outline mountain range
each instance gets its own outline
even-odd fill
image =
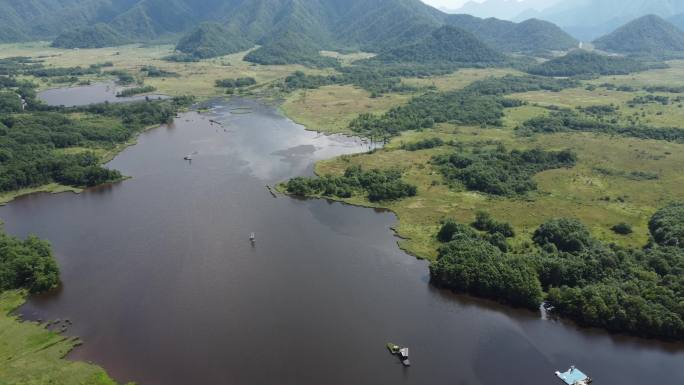
[[[448,15],[417,0],[22,0],[0,0],[0,42],[56,38],[53,45],[67,48],[86,48],[163,39],[180,42],[176,49],[197,59],[237,52],[256,45],[262,46],[249,57],[261,63],[300,62],[310,60],[312,55],[322,49],[337,50],[363,50],[380,53],[398,47],[405,47],[430,38],[435,31],[447,25],[468,31],[489,46],[503,52],[518,52],[564,50],[573,47],[578,43],[554,24],[537,20],[529,20],[521,23],[492,19],[483,19],[462,15]]]
[[[481,3],[469,2],[459,9],[452,11],[456,13],[466,13],[482,17],[495,17],[519,21],[535,18],[549,21],[556,24],[575,37],[584,41],[590,41],[608,33],[630,21],[648,14],[654,14],[667,19],[684,12],[684,1],[680,0],[552,0],[548,1],[532,0],[519,1],[515,0],[487,0]],[[683,23],[679,22],[679,26],[684,28]]]
[[[483,62],[496,61],[489,50],[499,53],[544,53],[552,51],[566,51],[578,46],[579,42],[555,24],[538,19],[529,19],[518,23],[494,18],[485,19],[463,14],[447,14],[416,0],[22,0],[0,0],[0,42],[8,42],[54,38],[53,45],[66,48],[91,48],[137,42],[162,41],[177,42],[177,50],[188,57],[200,59],[242,51],[258,45],[247,57],[250,61],[267,64],[304,63],[314,65],[329,65],[331,60],[317,54],[322,50],[352,51],[361,50],[380,53],[388,60],[399,57],[419,59],[421,54],[428,55],[426,59],[439,57],[463,63],[480,58],[489,58]],[[555,0],[554,6],[535,0],[489,0],[480,5],[516,7],[524,6],[549,6],[539,12],[568,25],[582,21],[585,26],[610,18],[609,25],[646,10],[655,10],[654,14],[668,14],[672,23],[684,27],[684,0]],[[657,16],[639,19],[596,41],[598,48],[608,51],[633,55],[639,52],[648,55],[680,51],[680,32],[671,24]],[[429,53],[420,51],[420,43],[434,48]],[[478,52],[471,56],[462,48],[470,46]],[[447,47],[453,51],[440,53],[435,50],[440,46]],[[451,57],[458,52],[460,57]]]
[[[492,17],[505,20],[513,20],[523,13],[538,13],[556,4],[562,0],[527,0],[523,1],[513,0],[487,0],[482,2],[474,1],[468,1],[458,9],[443,9],[445,12],[455,14],[467,14],[478,17],[485,18],[490,18]]]

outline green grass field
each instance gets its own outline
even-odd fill
[[[391,141],[383,150],[370,154],[343,157],[321,162],[315,167],[318,174],[341,174],[350,165],[361,165],[366,168],[380,168],[399,167],[405,170],[405,180],[418,186],[419,193],[416,197],[378,205],[395,211],[399,218],[396,231],[404,239],[399,243],[406,251],[423,258],[435,258],[438,244],[434,238],[441,220],[450,216],[464,223],[472,222],[477,211],[487,211],[499,220],[510,222],[516,228],[518,236],[512,243],[519,245],[529,241],[531,233],[542,223],[553,217],[575,217],[587,224],[597,238],[629,247],[642,247],[648,240],[647,220],[658,208],[673,200],[684,200],[684,176],[680,171],[684,158],[684,144],[652,140],[644,140],[587,133],[566,133],[519,138],[513,130],[526,119],[549,112],[541,106],[555,105],[569,108],[613,103],[619,106],[620,121],[632,113],[626,103],[644,92],[623,92],[598,89],[591,92],[582,87],[558,92],[532,92],[510,96],[530,102],[525,106],[506,110],[504,128],[488,129],[442,124],[437,129],[420,132],[407,132]],[[489,140],[500,141],[510,148],[525,149],[537,147],[548,150],[572,149],[578,154],[579,162],[575,168],[546,171],[535,176],[539,190],[526,198],[502,198],[474,192],[454,190],[445,185],[442,176],[429,163],[434,155],[450,151],[448,147],[410,152],[401,149],[401,144],[434,137],[462,142]],[[645,105],[646,117],[642,122],[654,125],[682,127],[681,109],[676,105]],[[461,88],[473,81],[489,76],[504,76],[508,70],[464,70],[443,78],[433,83],[444,90]],[[313,112],[321,110],[313,107],[322,98],[325,91],[315,89],[310,108],[284,109],[298,121],[313,121],[316,128],[325,122]],[[621,221],[631,224],[635,231],[629,236],[617,235],[609,229]],[[346,118],[329,124],[327,132],[346,132]],[[644,172],[658,176],[656,180],[635,180],[627,176],[632,172]],[[661,70],[639,74],[639,80],[667,76]],[[376,207],[361,196],[345,200],[353,204]],[[672,78],[672,71],[680,71],[684,80],[684,66],[674,66],[665,73]],[[430,79],[410,79],[406,82],[422,85],[429,85]],[[333,112],[337,112],[332,98],[325,102],[333,106]],[[344,116],[353,115],[347,108]],[[641,113],[641,105],[636,108]]]
[[[67,337],[60,334],[49,331],[42,325],[32,322],[23,322],[10,313],[17,308],[25,301],[25,293],[18,291],[0,292],[0,363],[0,385],[116,385],[116,382],[111,379],[102,368],[81,362],[70,361],[62,358],[80,342],[76,339]]]
[[[112,69],[125,70],[138,75],[141,68],[150,65],[166,71],[177,73],[179,77],[157,78],[145,78],[145,84],[153,86],[161,93],[172,96],[185,95],[193,95],[200,98],[214,97],[222,94],[223,90],[215,87],[215,80],[227,78],[252,77],[256,79],[260,87],[275,80],[280,79],[298,70],[310,73],[325,73],[330,72],[311,69],[300,65],[270,66],[255,65],[242,60],[248,51],[193,63],[179,63],[162,60],[162,58],[171,54],[174,47],[170,45],[149,46],[131,45],[118,47],[94,49],[71,50],[52,48],[47,42],[35,43],[9,44],[0,45],[0,58],[19,56],[26,56],[41,59],[47,66],[62,67],[86,66],[111,61],[115,67],[105,68],[106,72]],[[38,81],[42,89],[64,86]],[[99,81],[105,78],[91,77],[81,77],[81,80]]]

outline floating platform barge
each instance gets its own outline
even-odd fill
[[[567,385],[587,385],[593,382],[593,380],[581,371],[574,366],[570,366],[572,367],[567,371],[562,373],[557,371],[555,374],[560,379]]]
[[[406,347],[401,347],[397,345],[392,343],[389,343],[386,345],[391,354],[392,354],[398,357],[401,361],[403,365],[407,367],[411,365],[409,358],[409,349]]]

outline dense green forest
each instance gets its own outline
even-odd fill
[[[651,221],[651,230],[654,241],[641,250],[623,249],[613,245],[606,245],[593,238],[583,224],[576,220],[564,218],[550,220],[539,227],[532,236],[534,244],[524,250],[508,251],[501,247],[501,236],[493,237],[489,231],[478,232],[466,226],[450,221],[444,223],[437,237],[443,243],[438,258],[430,267],[431,281],[439,286],[536,310],[545,299],[551,313],[568,317],[583,325],[599,327],[615,332],[669,339],[683,339],[684,333],[684,251],[680,242],[684,233],[684,204],[675,203],[657,212]],[[492,219],[487,216],[476,220],[486,222]]]
[[[121,179],[121,175],[116,171],[106,169],[100,166],[100,159],[92,152],[73,154],[58,151],[72,147],[112,148],[131,139],[145,127],[156,124],[168,123],[175,116],[176,108],[172,102],[142,102],[124,105],[99,105],[82,108],[59,111],[39,111],[10,114],[0,116],[0,191],[4,192],[39,186],[54,182],[77,187],[87,187]]]
[[[64,109],[45,106],[36,99],[35,85],[12,77],[2,77],[0,88],[0,192],[7,192],[40,186],[54,182],[75,187],[88,187],[121,179],[121,173],[101,167],[101,158],[91,151],[74,153],[63,150],[75,147],[89,149],[111,149],[130,140],[148,126],[171,122],[179,107],[189,104],[188,98],[177,98],[167,101],[144,102],[128,104],[104,104]],[[45,76],[81,72],[81,69],[55,69],[50,70]],[[96,68],[99,72],[99,66],[93,66],[89,69]],[[38,70],[30,69],[39,76]]]
[[[245,56],[245,60],[251,62],[264,65],[272,65],[301,64],[312,67],[336,67],[340,64],[337,59],[321,56],[319,52],[321,47],[316,44],[308,37],[296,32],[287,32],[286,34],[278,36],[267,44],[251,52]]]
[[[375,202],[396,200],[417,195],[416,187],[401,181],[402,174],[401,170],[364,170],[360,167],[349,167],[341,177],[325,176],[318,178],[307,178],[299,177],[292,179],[286,183],[285,188],[289,194],[304,197],[318,195],[336,198],[349,198],[356,194],[365,194],[369,201]]]
[[[47,242],[30,235],[25,241],[6,235],[0,228],[0,292],[7,290],[20,289],[26,289],[33,293],[43,292],[55,288],[59,283],[59,270],[50,246]]]
[[[537,149],[522,151],[515,150],[511,151],[500,145],[494,149],[488,149],[478,146],[469,153],[465,152],[465,147],[461,146],[457,152],[449,155],[441,155],[434,158],[432,162],[440,171],[448,182],[452,184],[459,184],[470,190],[496,195],[512,197],[536,190],[537,186],[532,177],[536,174],[546,170],[574,166],[576,162],[576,156],[572,151],[548,152]]]
[[[447,23],[463,29],[469,31],[489,45],[503,52],[513,53],[518,52],[536,54],[543,54],[553,51],[565,51],[577,47],[579,42],[559,27],[549,22],[536,19],[530,19],[519,23],[493,18],[483,19],[465,14],[447,15]]]
[[[680,56],[684,51],[684,32],[660,17],[653,15],[648,15],[633,21],[621,27],[615,31],[605,36],[598,39],[594,42],[595,46],[599,49],[607,51],[633,55],[646,56],[668,56],[673,55]]]
[[[564,56],[556,58],[539,65],[533,67],[528,70],[529,73],[538,75],[547,76],[569,77],[581,75],[622,75],[642,71],[653,68],[653,66],[630,58],[606,56],[582,50],[577,50],[571,52]]]
[[[176,47],[178,51],[185,53],[200,59],[214,57],[243,51],[253,47],[253,43],[241,36],[239,32],[233,32],[224,27],[220,24],[213,22],[204,22],[180,40]]]
[[[61,33],[52,43],[52,47],[63,48],[98,48],[122,45],[128,42],[126,38],[104,23],[99,23],[92,26],[83,27]]]
[[[437,65],[451,64],[472,65],[485,65],[500,64],[505,61],[505,57],[478,39],[472,34],[462,29],[451,26],[444,26],[423,39],[411,44],[391,49],[381,53],[376,57],[368,60],[369,62],[388,63],[413,63]]]

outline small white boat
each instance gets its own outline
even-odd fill
[[[185,160],[191,161],[192,159],[192,154],[189,154],[185,156],[184,159]]]
[[[256,238],[256,235],[253,231],[250,235],[250,241],[255,242]]]

